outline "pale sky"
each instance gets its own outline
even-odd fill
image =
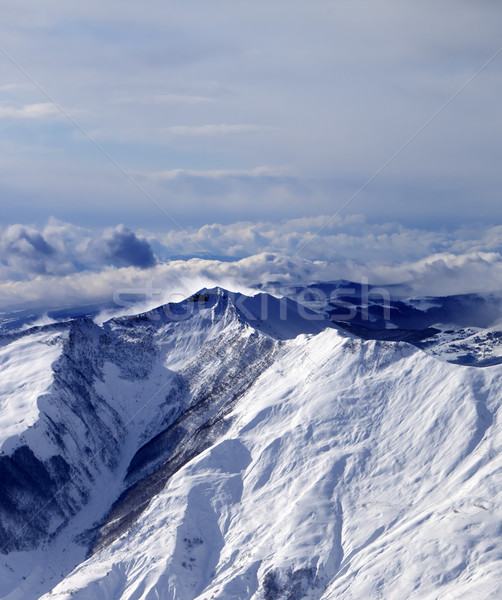
[[[0,47],[16,64],[0,52],[0,186],[3,224],[21,223],[44,224],[50,216],[79,225],[144,227],[160,231],[174,226],[101,150],[98,145],[166,211],[184,227],[249,220],[267,221],[334,214],[492,58],[501,46],[502,8],[499,2],[429,1],[225,1],[69,2],[49,0],[41,4],[21,0],[2,4]],[[345,210],[378,222],[394,221],[427,228],[477,222],[492,224],[500,217],[502,55],[497,56]],[[75,122],[70,121],[50,100],[54,99]]]
[[[158,262],[180,257],[237,259],[262,255],[242,267],[250,284],[264,278],[269,265],[279,265],[278,278],[289,263],[268,256],[290,256],[298,272],[325,277],[374,276],[379,281],[422,280],[437,292],[446,281],[445,293],[502,288],[502,134],[502,5],[497,1],[297,0],[220,0],[76,2],[50,0],[40,3],[21,0],[3,2],[0,29],[0,280],[0,304],[23,299],[28,281],[33,299],[65,287],[65,277],[111,269],[154,270]],[[77,289],[98,299],[117,279],[105,278]],[[319,267],[298,266],[301,259],[329,261]],[[61,278],[61,288],[50,281],[43,278]]]

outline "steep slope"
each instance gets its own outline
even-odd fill
[[[497,598],[502,592],[502,534],[500,504],[502,489],[497,477],[502,467],[500,417],[502,374],[500,367],[473,369],[439,362],[406,344],[354,340],[330,329],[314,336],[301,336],[286,343],[284,351],[245,393],[225,418],[229,424],[221,436],[169,478],[131,530],[82,564],[43,599],[214,599],[289,599],[332,600],[336,598]]]
[[[3,600],[66,599],[128,600],[175,599],[331,600],[335,598],[496,598],[502,593],[502,534],[500,506],[502,488],[497,479],[502,466],[500,420],[502,367],[472,368],[441,362],[404,342],[364,341],[334,327],[332,321],[292,301],[261,295],[251,298],[216,288],[137,316],[113,319],[100,327],[85,319],[2,337],[0,381],[6,382],[5,408],[18,401],[20,418],[10,409],[1,413],[6,430],[0,460],[0,523],[4,556],[0,562],[0,596]],[[28,355],[35,358],[23,393],[16,394],[15,379]]]
[[[42,589],[81,561],[89,550],[107,544],[131,526],[172,473],[211,444],[225,429],[224,417],[241,394],[281,352],[281,340],[296,335],[303,329],[320,331],[317,315],[298,314],[297,305],[289,300],[284,304],[272,297],[249,298],[218,289],[205,290],[181,303],[166,305],[143,315],[115,319],[99,327],[87,318],[4,336],[2,381],[6,390],[2,399],[4,435],[0,465],[0,551],[10,555],[6,563],[5,590],[11,590],[21,576],[29,578],[33,564],[39,569],[40,554],[25,555],[50,543],[43,585],[32,589]],[[33,362],[31,375],[20,368],[29,356]],[[72,546],[63,562],[57,557],[59,550]],[[29,386],[33,378],[38,387]]]

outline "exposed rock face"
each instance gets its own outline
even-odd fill
[[[46,343],[55,330],[60,332],[62,350],[59,357],[50,367],[53,372],[52,384],[45,394],[37,399],[38,418],[33,427],[9,443],[13,451],[0,457],[0,547],[2,552],[34,548],[59,530],[88,501],[96,486],[107,473],[117,474],[126,455],[131,460],[124,477],[127,486],[113,508],[111,518],[116,519],[119,510],[122,515],[110,530],[105,524],[98,534],[99,546],[126,529],[173,472],[207,447],[226,426],[222,419],[235,401],[269,364],[281,343],[250,328],[240,316],[229,295],[222,290],[215,290],[211,294],[176,305],[163,307],[141,316],[113,320],[101,327],[86,319],[72,321],[61,331],[60,325],[41,327],[46,336],[40,343]],[[171,362],[176,364],[176,370],[168,368]]]
[[[498,426],[502,392],[502,365],[479,370],[441,361],[402,341],[363,340],[334,326],[329,313],[311,314],[294,302],[259,296],[252,299],[218,289],[205,290],[179,304],[168,305],[142,315],[113,319],[100,327],[86,318],[5,336],[0,343],[1,390],[17,410],[0,412],[0,539],[3,555],[0,564],[0,597],[9,599],[182,600],[333,600],[337,598],[416,598],[498,596],[502,540],[499,473],[502,466],[502,435]]]

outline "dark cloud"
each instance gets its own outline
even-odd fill
[[[100,262],[112,264],[119,266],[132,266],[142,268],[148,268],[154,266],[155,262],[154,254],[150,245],[146,240],[138,238],[135,233],[122,225],[120,225],[115,228],[106,230],[101,237],[92,244],[92,250],[100,257]]]
[[[6,266],[21,272],[40,274],[44,274],[48,272],[47,263],[52,261],[56,258],[57,252],[55,248],[45,239],[41,233],[33,229],[18,225],[13,225],[0,234],[0,251],[2,259],[2,263]]]
[[[49,275],[64,276],[79,271],[95,271],[107,266],[149,268],[156,264],[155,257],[148,241],[139,237],[132,231],[122,225],[99,232],[87,230],[51,219],[47,225],[41,230],[20,225],[12,225],[0,231],[0,281],[17,281],[29,279],[36,275]]]
[[[56,251],[44,238],[38,231],[30,231],[25,227],[17,226],[10,228],[8,234],[3,239],[3,250],[9,253],[13,253],[22,256],[33,258],[39,255],[48,256],[53,256]]]

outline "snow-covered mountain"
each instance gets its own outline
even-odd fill
[[[435,297],[407,298],[405,286],[377,286],[340,280],[333,282],[324,282],[301,286],[288,286],[273,284],[262,286],[278,295],[284,295],[322,314],[333,323],[364,339],[396,341],[406,341],[431,354],[449,362],[466,365],[487,366],[502,363],[502,300],[500,295],[492,294],[483,295],[475,294]]]
[[[216,288],[137,316],[116,318],[98,327],[91,319],[76,319],[3,334],[0,340],[0,595],[4,600],[57,599],[135,600],[170,599],[331,600],[337,598],[498,598],[502,593],[501,433],[502,365],[479,367],[448,363],[448,352],[435,351],[443,360],[407,342],[367,338],[334,317],[330,309],[263,294],[251,298]],[[498,338],[480,327],[461,342],[493,349]],[[432,302],[416,304],[415,309],[427,313]],[[434,336],[451,336],[448,330],[438,328]],[[403,325],[373,331],[407,329]]]

